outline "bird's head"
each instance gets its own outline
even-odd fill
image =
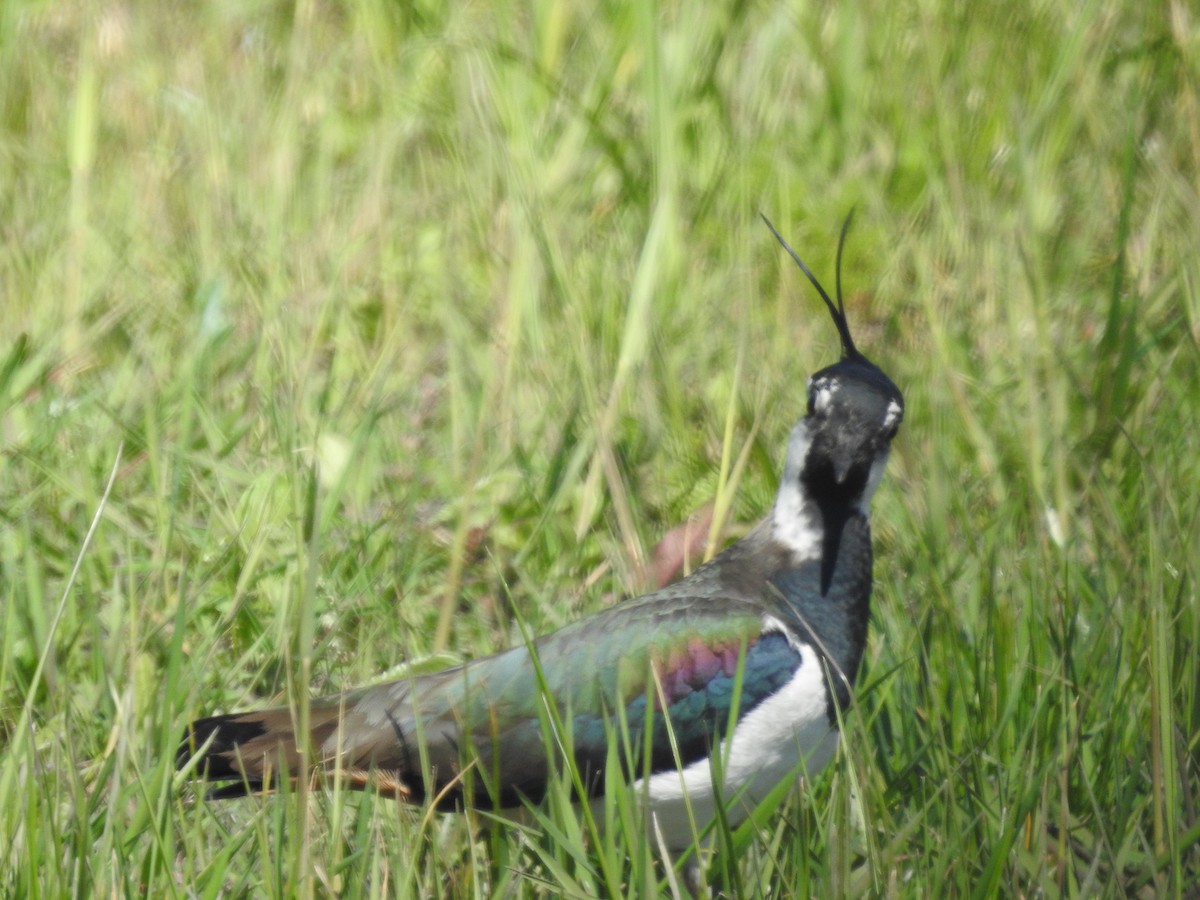
[[[833,302],[820,283],[764,215],[764,221],[818,291],[829,311],[841,339],[842,359],[814,374],[808,381],[807,414],[792,430],[784,479],[800,480],[802,491],[812,496],[851,503],[865,510],[883,472],[892,441],[898,430],[904,415],[904,397],[889,377],[857,349],[850,333],[841,292],[841,256],[850,216],[843,225],[837,252],[837,304]]]

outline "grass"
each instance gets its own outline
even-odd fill
[[[0,895],[652,896],[672,886],[620,791],[598,815],[626,826],[595,832],[564,786],[520,826],[494,826],[483,812],[451,817],[328,789],[222,804],[198,799],[173,771],[174,744],[190,716],[364,684],[399,665],[440,666],[539,634],[645,588],[649,553],[662,534],[711,501],[722,537],[735,536],[771,504],[788,428],[803,411],[803,379],[835,358],[837,340],[816,299],[756,218],[764,210],[828,284],[840,220],[856,207],[844,278],[858,342],[906,391],[908,415],[875,507],[876,587],[871,637],[842,753],[822,778],[786,794],[760,827],[719,834],[714,886],[733,896],[1184,896],[1200,882],[1200,444],[1195,423],[1200,384],[1200,22],[1185,2],[981,5],[922,3],[658,5],[355,3],[5,4],[0,23]]]

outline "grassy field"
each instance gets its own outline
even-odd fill
[[[859,344],[906,391],[908,414],[875,506],[876,583],[870,644],[839,759],[756,826],[719,834],[713,886],[729,896],[1196,896],[1200,863],[1200,17],[1186,1],[987,4],[923,2],[661,4],[354,2],[4,3],[0,19],[0,896],[653,896],[673,889],[651,841],[635,827],[595,831],[562,788],[520,828],[326,789],[209,803],[173,772],[174,744],[191,716],[368,683],[401,665],[440,666],[521,641],[646,589],[654,546],[666,532],[712,502],[718,539],[735,537],[768,508],[807,375],[837,358],[836,337],[819,302],[756,217],[765,211],[831,288],[837,229],[854,206],[844,279]],[[630,819],[624,795],[605,814]]]

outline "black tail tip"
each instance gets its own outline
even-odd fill
[[[212,780],[245,779],[244,772],[232,764],[238,759],[237,747],[265,734],[266,729],[262,722],[257,720],[247,721],[243,716],[225,715],[204,718],[192,722],[185,730],[176,752],[175,763],[177,771],[185,768],[198,754],[202,753],[198,769],[199,777]]]

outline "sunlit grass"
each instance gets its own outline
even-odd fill
[[[858,343],[906,392],[907,418],[875,506],[876,586],[871,638],[840,758],[820,779],[780,791],[778,810],[758,824],[715,836],[714,888],[747,895],[1182,895],[1200,881],[1200,612],[1197,608],[1200,338],[1197,58],[1200,22],[1184,5],[758,5],[396,4],[358,0],[352,4],[6,4],[0,20],[0,894],[13,895],[649,896],[672,889],[653,838],[634,827],[634,796],[610,796],[597,829],[571,801],[571,776],[519,825],[497,825],[481,810],[453,817],[322,787],[227,803],[206,802],[172,771],[176,740],[191,716],[367,683],[400,665],[439,667],[538,635],[648,587],[650,550],[666,531],[711,502],[723,537],[735,535],[767,509],[807,374],[833,360],[837,342],[817,301],[756,218],[765,211],[828,284],[840,220],[856,207],[843,278]]]

